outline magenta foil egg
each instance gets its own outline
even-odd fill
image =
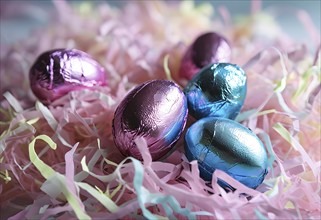
[[[88,54],[82,51],[74,49],[58,49],[45,52],[39,56],[31,68],[29,73],[30,85],[35,96],[41,101],[46,104],[48,104],[72,91],[84,88],[93,88],[96,86],[101,86],[106,85],[106,73],[103,67]]]
[[[140,137],[144,137],[153,160],[156,160],[160,158],[170,151],[179,138],[185,126],[188,112],[186,98],[183,92],[178,85],[171,81],[165,80],[153,80],[139,85],[130,92],[122,101],[116,109],[113,121],[113,128],[114,142],[120,151],[125,156],[132,156],[138,159],[141,159],[141,155],[135,143],[135,138]]]
[[[199,36],[188,48],[184,55],[182,59],[180,68],[179,72],[179,76],[188,80],[191,80],[196,73],[201,69],[206,66],[213,63],[228,63],[231,58],[231,48],[226,38],[217,33],[213,32],[209,32]]]

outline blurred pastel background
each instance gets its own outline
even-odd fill
[[[54,15],[54,3],[50,0],[30,0],[24,1],[20,0],[1,0],[0,17],[1,18],[0,22],[1,44],[10,44],[18,40],[22,40],[25,38],[35,29],[46,25]],[[305,29],[303,23],[311,19],[316,29],[320,34],[321,27],[320,18],[321,1],[317,0],[295,1],[279,0],[264,0],[262,1],[257,1],[257,6],[270,13],[273,14],[285,32],[293,37],[299,42],[310,44],[308,33]],[[211,2],[214,6],[215,12],[213,16],[218,15],[217,10],[224,8],[228,10],[235,19],[240,15],[245,15],[251,12],[252,2],[251,0],[238,0],[216,1],[203,1],[195,0],[196,4],[199,4],[203,2]],[[114,0],[110,1],[94,1],[97,3],[106,2],[116,7],[121,7],[121,5],[126,3],[126,1],[118,0],[120,1]],[[67,1],[73,4],[78,4],[85,1],[77,0]],[[302,14],[303,10],[308,16],[308,18]],[[301,21],[298,17],[301,12]],[[267,33],[269,30],[267,27]]]

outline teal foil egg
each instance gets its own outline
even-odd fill
[[[211,181],[213,172],[217,169],[224,171],[229,175],[243,184],[251,188],[256,188],[262,183],[267,172],[267,155],[263,144],[260,140],[251,130],[236,122],[225,118],[207,117],[196,121],[187,131],[185,138],[185,154],[189,161],[197,160],[201,176],[205,181]],[[218,182],[223,188],[232,188],[226,183],[219,179]]]
[[[215,63],[207,66],[200,70],[189,82],[185,87],[184,92],[187,98],[189,112],[194,118],[199,119],[209,116],[222,117],[231,119],[235,119],[242,107],[246,96],[247,86],[247,78],[245,72],[238,65],[227,63]]]

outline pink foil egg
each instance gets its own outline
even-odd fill
[[[156,160],[160,158],[170,151],[180,136],[185,126],[188,112],[186,98],[183,92],[178,85],[171,81],[165,80],[153,80],[139,85],[130,92],[122,101],[116,109],[113,121],[113,128],[114,142],[120,151],[125,156],[132,156],[138,159],[141,159],[141,155],[135,144],[135,138],[140,137],[144,137],[153,160]]]
[[[106,73],[103,67],[88,54],[82,51],[74,49],[57,49],[45,52],[39,56],[31,68],[29,73],[30,85],[35,96],[43,103],[48,104],[72,91],[85,88],[92,88],[96,86],[101,86],[106,85]]]
[[[191,80],[196,73],[201,69],[206,66],[213,63],[228,63],[231,58],[231,48],[226,38],[214,32],[209,32],[199,36],[188,48],[184,55],[182,59],[181,64],[179,71],[179,76],[188,80]]]

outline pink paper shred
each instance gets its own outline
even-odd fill
[[[58,145],[56,150],[50,149],[44,142],[36,141],[35,149],[40,159],[64,179],[66,188],[81,210],[92,219],[138,219],[145,218],[211,219],[321,219],[320,171],[321,167],[320,136],[321,92],[320,77],[320,35],[306,12],[298,11],[298,19],[294,22],[302,22],[312,39],[312,50],[292,39],[283,32],[276,20],[262,8],[261,4],[255,1],[251,13],[240,22],[233,20],[227,9],[215,5],[195,5],[192,1],[177,2],[143,1],[129,2],[120,8],[115,8],[105,3],[93,4],[88,2],[73,5],[61,0],[54,1],[56,14],[48,26],[36,31],[27,39],[9,46],[1,46],[1,76],[0,141],[1,219],[46,219],[50,217],[58,219],[77,219],[76,211],[55,185],[55,177],[46,180],[30,160],[28,146],[34,138],[40,135],[47,135]],[[188,162],[184,155],[183,135],[169,156],[161,161],[152,161],[143,138],[135,140],[144,158],[143,162],[123,157],[114,145],[111,130],[114,111],[129,90],[138,84],[150,79],[167,79],[163,64],[164,56],[169,56],[169,68],[173,79],[183,87],[187,82],[178,76],[180,61],[187,47],[196,36],[207,31],[217,31],[230,40],[233,48],[232,62],[244,67],[248,76],[248,92],[244,106],[238,120],[253,130],[263,141],[269,156],[269,172],[261,186],[254,190],[246,187],[219,170],[215,171],[211,184],[200,179],[196,161]],[[37,102],[29,87],[28,80],[29,68],[40,53],[53,48],[77,48],[90,54],[102,64],[108,72],[109,86],[90,91],[85,90],[72,92],[46,107]],[[99,194],[106,196],[118,207],[114,209],[98,201],[97,197],[80,187],[79,183],[89,185]],[[236,192],[226,192],[217,183],[218,177],[236,188]],[[270,27],[268,37],[259,26]],[[84,170],[82,159],[88,167],[89,171]],[[189,118],[187,128],[194,120]],[[213,16],[217,6],[219,13]]]

